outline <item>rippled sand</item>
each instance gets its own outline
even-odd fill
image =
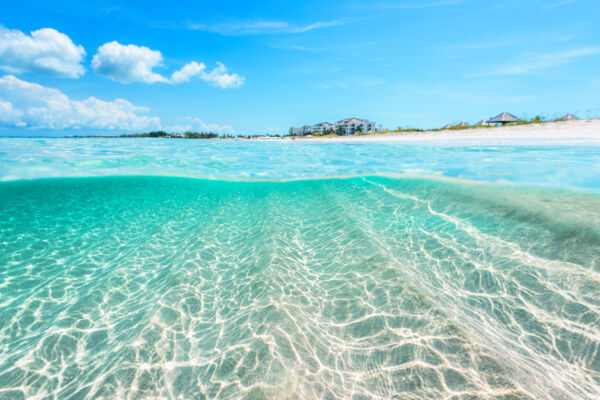
[[[357,399],[600,399],[600,196],[594,194],[417,179],[393,179],[374,177],[286,182],[230,182],[158,177],[105,177],[5,182],[0,185],[0,398]]]

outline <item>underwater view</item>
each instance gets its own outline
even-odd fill
[[[385,144],[294,144],[233,141],[0,139],[0,258],[0,398],[277,399],[597,399],[600,392],[600,146],[500,145],[437,146]]]

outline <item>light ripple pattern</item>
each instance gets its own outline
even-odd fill
[[[0,399],[152,399],[591,399],[600,398],[600,198],[597,193],[411,178],[395,179],[375,176],[283,182],[240,182],[150,176],[67,178],[0,183]]]

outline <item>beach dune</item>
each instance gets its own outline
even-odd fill
[[[344,142],[348,141],[355,142],[433,142],[438,141],[471,140],[495,143],[506,141],[536,139],[545,139],[550,140],[554,142],[600,142],[600,119],[586,119],[582,120],[553,122],[536,124],[457,130],[449,130],[439,131],[384,133],[372,135],[361,135],[330,137],[301,138],[301,142]]]

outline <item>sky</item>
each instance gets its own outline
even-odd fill
[[[284,134],[293,126],[357,117],[369,119],[386,128],[408,127],[431,128],[462,121],[473,122],[507,111],[524,118],[537,116],[558,117],[569,112],[582,117],[600,117],[600,0],[438,0],[222,1],[167,2],[153,0],[118,2],[110,0],[86,1],[0,0],[0,136],[53,136],[144,132],[160,129],[175,132],[190,130],[218,132],[224,134]]]

